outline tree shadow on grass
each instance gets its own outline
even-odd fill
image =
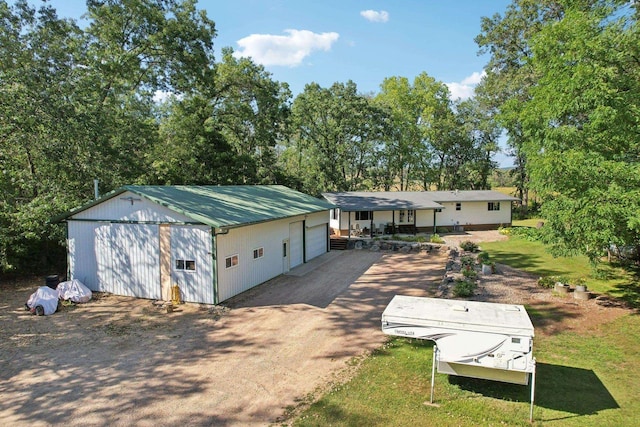
[[[628,304],[631,308],[640,309],[640,268],[636,267],[626,267],[626,269],[630,274],[631,282],[616,285],[609,293]]]
[[[579,416],[596,414],[600,411],[619,408],[617,402],[593,370],[542,363],[538,363],[536,377],[535,406]],[[464,390],[471,391],[486,396],[510,401],[525,402],[530,402],[530,386],[525,386],[513,384],[455,376],[449,376],[449,382],[456,385]],[[568,415],[564,419],[573,416]],[[543,421],[551,421],[550,418]]]

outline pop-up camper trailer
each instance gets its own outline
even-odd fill
[[[385,334],[406,337],[431,340],[435,342],[431,386],[431,400],[433,404],[433,390],[435,370],[441,373],[527,385],[531,374],[531,420],[533,416],[533,408],[535,381],[535,361],[532,352],[534,329],[530,319],[524,307],[520,305],[416,297],[396,295],[391,301],[382,314],[382,329]]]

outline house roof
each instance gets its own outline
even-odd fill
[[[128,191],[204,224],[219,228],[230,228],[327,210],[336,207],[327,202],[280,185],[201,186],[135,186],[131,185],[122,187],[92,202],[53,219],[59,221],[70,218],[74,215]]]
[[[483,202],[517,201],[517,198],[493,190],[471,190],[469,191],[433,191],[411,192],[345,192],[323,193],[324,198],[344,211],[377,211],[407,209],[417,210],[426,209],[441,209],[445,207],[440,203],[453,202]]]

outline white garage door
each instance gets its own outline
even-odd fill
[[[153,299],[161,299],[161,292],[159,255],[159,237],[157,225],[134,224],[119,224],[104,224],[95,229],[95,240],[97,287],[100,291],[121,295]]]
[[[290,223],[289,227],[290,249],[290,268],[293,268],[303,263],[303,222],[301,221]]]
[[[214,295],[212,269],[211,240],[210,227],[204,226],[171,226],[171,275],[172,283],[177,283],[180,289],[182,299],[187,302],[207,303],[214,304]]]
[[[306,230],[306,242],[307,248],[306,255],[307,261],[325,253],[327,248],[327,228],[326,224],[320,224],[320,225],[313,227]]]

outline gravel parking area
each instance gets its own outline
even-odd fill
[[[36,287],[42,284],[40,279],[1,283],[0,312],[0,417],[4,425],[21,426],[55,425],[82,426],[127,425],[264,425],[274,423],[308,396],[332,381],[343,379],[349,362],[379,347],[387,338],[380,332],[380,315],[394,294],[429,295],[444,274],[444,258],[439,254],[409,254],[354,251],[328,253],[312,265],[277,278],[217,307],[183,304],[175,313],[166,313],[150,301],[102,294],[87,304],[66,308],[52,316],[36,317],[23,310],[23,304]]]

